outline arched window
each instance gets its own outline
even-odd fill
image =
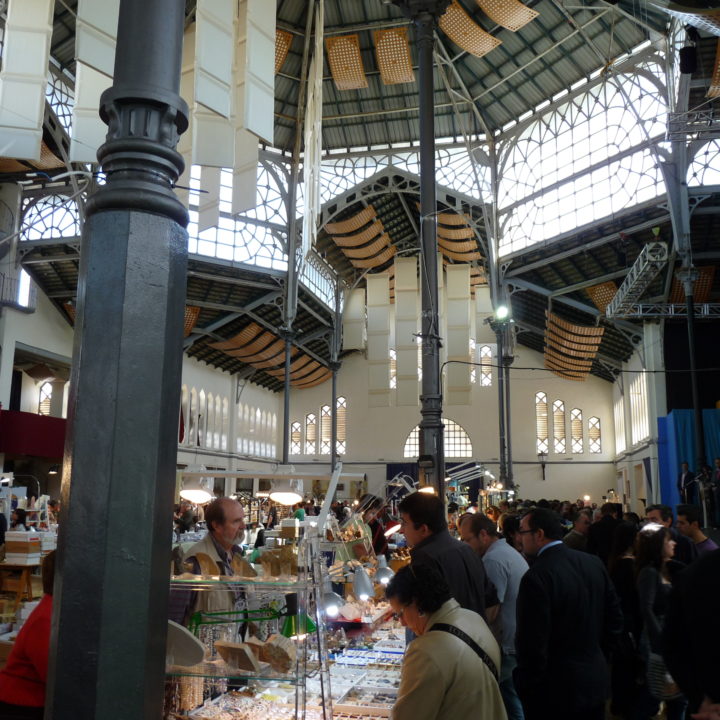
[[[181,390],[181,400],[178,435],[178,443],[183,445],[187,444],[188,440],[189,405],[189,393],[187,385],[183,384]]]
[[[276,413],[271,413],[271,457],[277,457],[277,417]]]
[[[198,414],[197,437],[197,446],[204,446],[206,437],[207,419],[207,407],[206,394],[203,388],[201,389],[198,396]]]
[[[617,454],[623,453],[626,449],[625,419],[625,415],[623,397],[621,396],[616,399],[614,406],[614,420],[615,428],[616,450]]]
[[[229,422],[229,402],[227,398],[223,398],[222,403],[222,423],[221,446],[221,450],[228,451]]]
[[[444,454],[445,458],[459,458],[472,457],[472,443],[466,431],[460,425],[449,419],[443,418],[442,421],[444,428],[443,434],[444,438]],[[420,429],[417,425],[407,437],[404,448],[404,458],[415,458],[419,456],[419,445]]]
[[[39,399],[38,412],[39,414],[49,416],[50,412],[53,388],[51,382],[46,382],[41,385],[39,393]]]
[[[591,417],[588,421],[588,441],[590,453],[596,454],[601,453],[602,449],[601,444],[601,430],[599,417]]]
[[[642,372],[639,372],[631,379],[629,392],[630,396],[631,432],[631,440],[634,445],[646,439],[650,435],[648,414],[647,391],[646,375]]]
[[[330,405],[323,405],[320,409],[320,447],[319,454],[330,454],[331,450],[332,420],[331,408]]]
[[[565,453],[566,449],[565,409],[564,402],[560,400],[553,401],[553,429],[554,453]]]
[[[316,454],[317,450],[317,421],[315,413],[310,413],[306,415],[305,422],[305,454],[310,455]]]
[[[477,346],[476,342],[474,338],[469,338],[469,363],[477,363]],[[470,365],[470,380],[471,384],[476,384],[478,376],[478,368],[474,365]]]
[[[188,434],[187,445],[198,446],[198,433],[197,429],[198,425],[198,395],[196,389],[193,387],[190,392],[190,406],[188,422]]]
[[[390,349],[389,351],[390,373],[390,377],[389,386],[392,390],[397,387],[397,354],[395,349]]]
[[[294,455],[298,455],[302,454],[301,427],[301,423],[296,421],[291,423],[291,436],[290,453]]]
[[[479,355],[480,359],[480,383],[481,387],[488,387],[492,386],[492,348],[488,345],[484,345],[480,347]]]
[[[222,449],[223,425],[223,402],[221,397],[218,394],[215,398],[215,407],[213,433],[213,447],[217,449]]]
[[[206,417],[204,442],[203,443],[205,447],[212,448],[214,447],[213,440],[215,421],[215,403],[213,394],[209,393],[207,397],[206,406]]]
[[[347,415],[347,399],[341,396],[337,398],[336,404],[337,426],[337,434],[336,451],[338,455],[343,455],[346,453],[347,443],[346,417]]]
[[[548,426],[548,414],[547,395],[543,392],[537,392],[535,398],[536,424],[536,447],[537,453],[548,453],[549,449]]]
[[[583,423],[582,412],[580,409],[576,408],[571,410],[571,447],[572,453],[577,454],[583,453]]]

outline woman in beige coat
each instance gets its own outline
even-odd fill
[[[462,608],[450,595],[446,582],[434,568],[412,565],[401,569],[389,583],[386,594],[397,618],[417,636],[408,646],[405,654],[397,700],[390,716],[396,720],[506,720],[506,714],[497,681],[501,660],[500,648],[482,617],[476,613]]]

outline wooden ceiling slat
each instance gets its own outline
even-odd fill
[[[390,238],[387,233],[382,233],[378,238],[368,245],[357,248],[347,248],[343,249],[344,254],[349,258],[366,258],[374,256],[384,248],[390,244]]]
[[[332,238],[336,245],[342,249],[360,247],[376,237],[383,232],[384,228],[383,224],[380,220],[376,220],[359,233],[353,235],[337,236],[333,235]]]
[[[441,251],[443,255],[453,260],[460,262],[468,262],[482,259],[482,255],[480,252],[460,253],[454,252],[443,247]]]
[[[447,228],[439,225],[437,227],[437,233],[438,237],[450,240],[461,240],[474,237],[474,232],[472,228],[468,227]]]
[[[398,249],[394,246],[389,246],[375,257],[362,260],[351,259],[352,265],[357,268],[369,268],[378,267],[392,259],[392,258],[396,253]]]
[[[441,250],[449,250],[452,252],[477,252],[478,249],[476,241],[459,241],[457,242],[446,240],[438,236],[438,245]]]
[[[355,232],[361,228],[377,216],[377,214],[373,206],[369,205],[353,216],[345,220],[332,223],[326,223],[324,229],[329,235],[343,234]]]
[[[208,343],[211,348],[223,351],[233,349],[239,349],[259,336],[265,330],[255,322],[251,323],[237,334],[228,340],[214,343]]]

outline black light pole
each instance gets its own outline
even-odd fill
[[[420,261],[422,365],[420,441],[420,465],[425,474],[425,482],[434,486],[439,497],[445,498],[445,472],[440,375],[440,346],[438,304],[438,268],[437,259],[435,157],[433,53],[434,31],[438,19],[448,7],[450,0],[394,0],[394,4],[414,23],[419,60],[420,156],[420,206],[421,246]]]
[[[694,307],[694,284],[699,274],[693,267],[681,269],[678,273],[678,278],[683,284],[686,298],[688,345],[688,353],[695,431],[695,439],[696,471],[698,475],[707,462],[704,435],[704,426],[699,396],[699,392],[696,363],[694,325],[695,320]]]
[[[155,720],[162,716],[169,586],[168,571],[178,432],[187,259],[187,212],[171,190],[184,165],[175,149],[179,136],[187,127],[187,108],[179,93],[185,3],[174,0],[121,0],[113,87],[102,94],[100,116],[109,125],[106,141],[97,154],[108,181],[87,201],[78,288],[78,304],[62,490],[64,520],[60,529],[52,627],[46,717],[56,720]]]
[[[498,409],[499,431],[499,481],[505,488],[507,484],[507,453],[506,430],[505,417],[506,419],[506,411],[504,386],[505,382],[504,361],[504,329],[503,324],[496,321],[490,324],[496,335],[498,366]]]

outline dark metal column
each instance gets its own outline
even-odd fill
[[[698,272],[693,268],[685,268],[676,273],[683,284],[686,298],[688,343],[688,352],[691,386],[691,394],[693,407],[695,431],[695,440],[696,472],[700,472],[702,468],[707,462],[704,435],[704,425],[699,395],[698,378],[696,366],[694,324],[695,320],[694,307],[694,283],[698,276]]]
[[[395,0],[395,4],[414,22],[419,59],[420,157],[420,248],[422,371],[420,441],[421,466],[424,470],[426,483],[432,484],[441,498],[445,498],[445,472],[440,373],[440,346],[438,304],[438,268],[437,259],[435,157],[433,51],[434,31],[437,21],[449,4],[449,0]]]
[[[289,455],[291,440],[290,404],[291,394],[291,372],[290,368],[292,359],[292,339],[294,335],[291,330],[287,329],[283,332],[285,343],[285,360],[284,389],[283,406],[284,410],[283,415],[283,435],[282,458],[282,464],[287,465],[289,462]],[[286,282],[290,283],[290,276]]]
[[[341,365],[339,358],[342,346],[342,328],[341,295],[340,278],[336,276],[335,295],[335,304],[332,333],[330,337],[331,362],[330,367],[332,371],[331,403],[331,469],[334,469],[338,461],[337,444],[338,434],[337,411],[337,401],[338,397],[337,388],[337,375]]]
[[[494,322],[490,325],[494,330],[496,335],[498,366],[498,411],[499,433],[499,476],[498,480],[505,486],[507,482],[506,447],[506,431],[505,422],[506,410],[504,386],[505,377],[504,370],[504,348],[503,327],[501,323]]]
[[[506,414],[506,480],[504,483],[504,489],[509,490],[514,488],[514,478],[512,458],[512,435],[511,412],[511,402],[510,391],[511,387],[510,378],[510,366],[513,360],[512,356],[503,359],[505,400]]]
[[[185,5],[175,0],[121,0],[113,87],[101,96],[101,116],[108,125],[107,141],[97,153],[108,180],[86,204],[87,219],[83,232],[74,351],[62,491],[65,518],[60,529],[58,570],[56,574],[46,716],[58,720],[158,719],[162,713],[165,665],[169,558],[176,459],[187,257],[186,212],[171,190],[184,165],[175,149],[179,136],[187,127],[187,107],[178,95]]]
[[[292,170],[289,191],[288,214],[287,259],[288,264],[283,307],[283,332],[286,342],[284,396],[282,465],[288,464],[291,438],[290,395],[290,368],[293,333],[292,328],[297,312],[300,264],[302,259],[299,255],[300,248],[297,212],[297,198],[300,179],[301,156],[305,110],[305,100],[315,4],[314,0],[307,4],[306,27],[297,106],[297,114],[292,162]]]

